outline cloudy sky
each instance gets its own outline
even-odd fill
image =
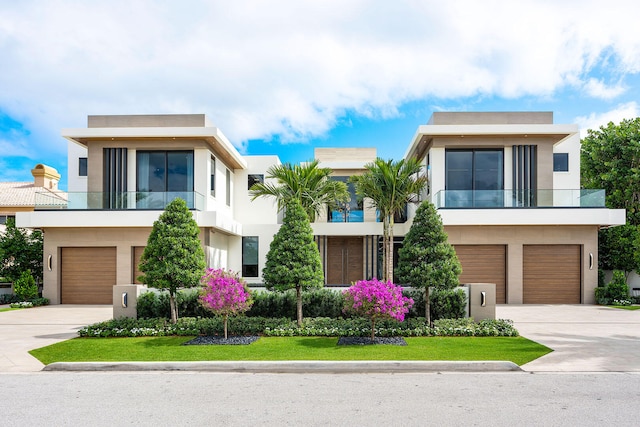
[[[640,115],[640,3],[636,1],[543,0],[535,1],[324,0],[320,1],[278,0],[263,1],[77,0],[0,0],[0,181],[32,181],[30,169],[39,162],[56,167],[63,176],[61,187],[66,188],[66,141],[59,135],[62,128],[86,127],[87,114],[203,113],[245,154],[278,154],[283,161],[303,161],[313,157],[313,147],[374,146],[383,158],[401,158],[418,125],[425,124],[433,111],[554,111],[555,123],[579,123],[581,131]]]

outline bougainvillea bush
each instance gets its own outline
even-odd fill
[[[224,322],[224,338],[228,339],[227,327],[228,317],[237,315],[246,312],[251,308],[253,301],[246,283],[236,273],[219,269],[208,269],[201,280],[203,287],[200,293],[199,300],[203,307],[217,315],[223,316]]]
[[[367,281],[365,280],[359,281],[343,292],[345,300],[344,312],[367,317],[371,320],[371,341],[375,340],[375,324],[378,319],[394,319],[402,323],[405,316],[414,303],[413,299],[409,298],[403,296],[401,287],[390,282],[382,282],[375,278]]]

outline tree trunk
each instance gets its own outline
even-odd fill
[[[389,253],[389,218],[387,214],[383,218],[383,273],[381,279],[386,282],[390,280],[389,277],[390,273],[388,261]]]
[[[373,316],[371,319],[371,339],[372,343],[375,342],[375,319]]]
[[[177,323],[178,313],[175,295],[172,293],[170,293],[170,301],[171,317],[171,321],[174,325],[175,324]]]
[[[389,218],[388,228],[387,232],[388,236],[387,263],[387,281],[393,283],[394,277],[394,269],[393,265],[394,255],[394,241],[393,228],[394,222],[393,215],[390,215]]]
[[[228,314],[225,314],[224,317],[224,323],[223,321],[224,327],[224,338],[225,340],[228,339],[228,332],[227,334],[228,328],[227,329],[228,321]]]
[[[296,288],[297,300],[297,323],[298,327],[302,327],[302,319],[303,321],[302,312],[302,299],[301,286],[297,286]]]
[[[429,285],[425,286],[425,312],[426,324],[430,326],[431,326],[430,307],[430,298]]]

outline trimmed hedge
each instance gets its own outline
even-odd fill
[[[358,336],[367,337],[371,335],[370,322],[364,318],[339,319],[321,318],[305,318],[302,328],[298,328],[294,320],[285,318],[272,318],[239,316],[229,318],[229,331],[231,335],[298,336]],[[138,319],[122,318],[98,323],[84,327],[78,332],[81,337],[125,337],[148,336],[192,336],[196,335],[214,336],[223,334],[223,321],[221,317],[205,318],[190,318],[182,317],[174,325],[164,318],[146,319]],[[472,319],[456,319],[436,320],[432,328],[426,325],[424,318],[413,318],[403,322],[381,321],[376,324],[376,336],[518,336],[518,331],[514,328],[511,320],[484,320],[475,324]]]
[[[260,291],[252,291],[254,303],[250,310],[246,313],[246,317],[266,317],[296,319],[296,300],[295,289],[284,292]],[[303,313],[305,317],[349,318],[342,312],[344,305],[344,298],[341,291],[329,288],[323,288],[303,292]],[[463,292],[456,290],[442,290],[431,292],[431,318],[436,320],[443,318],[460,318],[464,316],[465,301]],[[170,318],[169,297],[167,292],[158,293],[152,292],[144,292],[138,299],[137,308],[138,318],[142,319],[153,318]],[[179,290],[176,297],[179,317],[214,317],[213,313],[203,309],[198,301],[198,291],[195,289]],[[424,317],[424,292],[419,289],[404,289],[403,295],[414,299],[414,304],[407,315],[406,319]]]

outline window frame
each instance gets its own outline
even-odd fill
[[[78,176],[81,177],[87,177],[88,175],[88,158],[86,157],[79,157],[78,160]]]
[[[553,172],[569,172],[569,153],[553,153]],[[565,167],[561,169],[562,165]]]
[[[242,277],[248,277],[255,278],[259,277],[259,236],[242,236]],[[255,245],[255,260],[250,260],[255,262],[247,263],[245,257],[249,256],[246,250],[246,244],[251,240]]]

